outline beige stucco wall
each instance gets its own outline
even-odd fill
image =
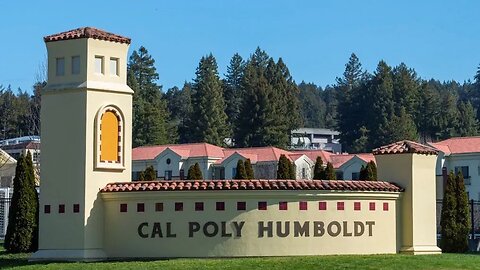
[[[398,228],[396,222],[396,204],[400,193],[374,192],[286,191],[184,191],[182,192],[147,192],[107,193],[101,194],[105,202],[105,251],[109,257],[178,257],[267,256],[337,254],[397,253],[396,237]],[[335,220],[342,226],[347,223],[347,230],[342,229],[338,236],[328,236],[328,224]],[[207,237],[203,232],[203,225],[208,222],[215,222],[219,227],[218,235]],[[309,221],[309,236],[295,236],[294,228],[296,220],[301,225]],[[277,236],[276,225],[278,221],[283,226],[290,221],[290,234],[285,237]],[[262,238],[259,234],[259,222],[264,222],[264,226],[268,226],[268,222],[272,222],[272,238],[265,232]],[[363,223],[364,231],[361,236],[350,236],[354,229],[354,222]],[[314,222],[324,222],[325,232],[322,236],[315,236]],[[189,237],[189,222],[198,222],[201,227]],[[157,234],[151,237],[155,221],[160,223],[163,238]],[[236,227],[231,222],[244,222],[240,237],[236,236]],[[246,201],[247,211],[237,211],[236,206],[237,201]],[[258,201],[267,201],[269,210],[257,210]],[[225,201],[225,211],[216,211],[215,206],[218,201]],[[184,211],[174,211],[174,202],[183,202]],[[308,201],[308,207],[306,211],[299,210],[299,201]],[[288,210],[279,210],[279,201],[288,201]],[[204,211],[195,211],[195,202],[204,202]],[[319,201],[327,201],[327,211],[319,211]],[[155,205],[159,202],[163,203],[164,212],[155,212]],[[344,202],[346,210],[340,211],[335,207],[338,201]],[[137,203],[145,203],[145,212],[137,212]],[[120,206],[123,202],[128,205],[128,212],[120,213]],[[145,222],[149,223],[140,228],[142,234],[149,234],[145,239],[138,234],[139,226]],[[361,202],[361,211],[354,211],[354,202]],[[376,211],[369,211],[369,202],[376,202]],[[222,222],[225,222],[225,233],[233,235],[222,237]],[[170,233],[177,236],[167,237],[167,223],[170,223]],[[376,222],[371,227],[371,237],[366,222]],[[208,225],[206,233],[213,233],[213,225]],[[383,203],[388,203],[389,211],[383,211]],[[333,224],[330,229],[335,233],[338,225]]]

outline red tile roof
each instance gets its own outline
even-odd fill
[[[158,156],[162,152],[168,148],[175,152],[183,157],[203,157],[222,158],[224,157],[223,148],[211,144],[205,143],[193,143],[191,144],[165,145],[153,146],[147,146],[137,147],[132,149],[132,160],[151,160]]]
[[[260,147],[242,148],[238,148],[230,149],[226,148],[223,150],[225,159],[227,158],[236,152],[242,155],[248,156],[249,155],[256,155],[256,162],[278,161],[281,155],[283,154],[289,158],[290,152],[282,149],[269,146],[271,147]]]
[[[431,155],[438,155],[438,150],[432,147],[411,141],[405,140],[397,142],[384,146],[378,148],[373,150],[373,155],[392,154],[413,153]]]
[[[476,153],[480,153],[480,137],[455,137],[457,138],[452,138],[434,143],[428,143],[432,146],[448,155],[449,154],[453,154]]]
[[[67,40],[85,38],[91,38],[101,40],[130,44],[131,40],[130,38],[125,37],[104,31],[96,28],[90,27],[84,27],[80,28],[44,37],[44,42],[51,42],[63,40]]]
[[[179,181],[154,181],[134,182],[112,183],[107,184],[100,192],[104,193],[113,192],[157,191],[195,191],[218,190],[331,190],[354,191],[373,191],[396,192],[402,192],[404,189],[392,183],[380,181],[362,181],[332,180],[181,180]]]
[[[304,154],[308,157],[314,162],[316,162],[316,159],[319,155],[322,159],[323,163],[326,163],[331,161],[331,156],[335,154],[332,153],[327,151],[321,150],[292,150],[291,152],[295,154]]]

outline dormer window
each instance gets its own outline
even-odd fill
[[[100,74],[104,74],[104,57],[100,56],[95,56],[95,73]]]
[[[117,58],[110,58],[110,75],[113,76],[119,76],[119,74],[118,67],[119,67],[118,63],[119,59]]]
[[[65,74],[65,60],[62,56],[62,58],[56,58],[56,76],[64,76]]]
[[[72,73],[73,75],[77,75],[80,74],[80,56],[73,56],[72,59],[72,63],[71,61],[72,67]]]

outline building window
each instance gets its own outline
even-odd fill
[[[343,180],[343,172],[339,171],[337,171],[335,172],[336,176],[336,179],[339,180]],[[332,180],[330,179],[325,179],[328,180]]]
[[[344,210],[344,202],[337,202],[337,210]]]
[[[49,214],[51,211],[51,206],[49,205],[44,205],[44,213]]]
[[[388,202],[384,202],[383,205],[383,211],[388,211],[389,210],[389,206]]]
[[[74,204],[73,207],[73,212],[75,213],[79,213],[80,211],[80,205],[78,204]]]
[[[225,209],[225,202],[216,202],[216,210],[219,211],[224,211]]]
[[[73,75],[77,75],[80,74],[80,56],[73,56],[71,59],[71,71]]]
[[[143,212],[145,211],[145,207],[144,203],[137,203],[137,212]]]
[[[113,76],[119,76],[119,74],[118,67],[119,67],[118,63],[119,59],[117,58],[110,58],[110,75]]]
[[[155,206],[155,211],[158,212],[162,212],[163,210],[163,203],[156,203]]]
[[[166,163],[167,165],[171,164],[171,159],[169,158],[166,159]]]
[[[95,73],[100,74],[104,74],[104,57],[100,56],[95,56]]]
[[[308,210],[308,205],[307,201],[300,201],[299,204],[299,210]]]
[[[183,202],[175,202],[175,211],[183,211]]]
[[[172,171],[170,170],[166,170],[165,173],[165,180],[172,180]]]
[[[369,205],[369,210],[371,211],[375,211],[376,207],[375,202],[370,202]]]
[[[354,210],[356,211],[360,211],[361,209],[361,203],[359,202],[354,202]]]
[[[319,202],[319,210],[327,210],[327,203],[325,202]]]
[[[279,202],[279,210],[288,210],[288,203],[285,201],[281,201],[283,202]]]
[[[60,204],[58,210],[59,213],[65,213],[65,205],[64,204]]]
[[[360,173],[358,172],[353,172],[352,174],[352,178],[350,179],[355,180],[359,180]]]
[[[458,166],[456,167],[455,168],[455,174],[458,174],[459,171],[461,171],[464,178],[465,179],[466,179],[470,178],[469,171],[469,167],[467,166]]]
[[[124,203],[120,204],[120,212],[127,212],[128,210],[127,204],[122,204]]]
[[[237,202],[237,210],[241,211],[245,211],[246,209],[246,202],[242,201],[243,202]]]
[[[307,178],[306,173],[306,168],[302,168],[302,179],[306,179]]]
[[[195,202],[195,211],[204,211],[204,203],[202,202]]]
[[[180,180],[184,180],[185,178],[184,170],[182,168],[179,172],[180,176]]]
[[[267,202],[265,201],[262,201],[258,202],[258,210],[267,210]]]
[[[96,155],[96,161],[97,168],[118,169],[124,169],[123,158],[124,146],[123,117],[118,108],[111,106],[101,108],[97,114],[96,126],[97,125],[96,131],[97,135],[96,138],[97,142]]]
[[[236,172],[237,168],[235,167],[233,167],[232,170],[232,179],[235,178],[236,174]]]
[[[63,58],[56,58],[56,76],[64,76],[65,74],[65,58],[61,57]]]
[[[39,163],[40,161],[40,153],[38,152],[34,152],[32,158],[33,163]]]

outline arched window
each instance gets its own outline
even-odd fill
[[[123,143],[123,117],[118,108],[111,106],[105,106],[98,112],[96,122],[97,138],[96,168],[119,169],[124,169],[123,154],[124,150]]]

